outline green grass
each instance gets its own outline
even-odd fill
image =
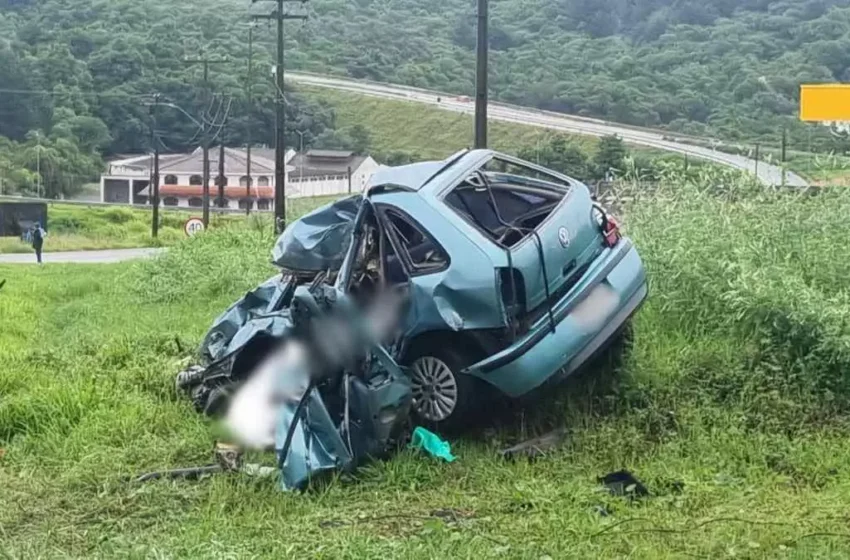
[[[178,346],[194,347],[214,317],[240,295],[273,272],[267,263],[273,237],[267,228],[232,225],[181,243],[157,260],[117,265],[48,265],[42,268],[0,267],[0,325],[0,505],[0,550],[13,557],[534,558],[726,558],[846,558],[850,551],[846,508],[850,487],[850,279],[845,270],[850,251],[833,233],[850,209],[850,195],[835,190],[810,197],[761,192],[752,185],[721,189],[706,175],[707,184],[678,181],[637,197],[625,210],[626,228],[640,249],[649,273],[652,294],[635,320],[635,346],[616,375],[605,368],[577,378],[494,430],[452,441],[458,462],[444,465],[408,451],[302,495],[280,493],[272,482],[232,474],[195,482],[157,482],[136,487],[120,478],[149,470],[208,463],[214,431],[173,388],[173,376],[185,354]],[[505,463],[496,456],[499,447],[556,426],[566,426],[570,433],[562,448],[535,462]],[[655,495],[636,504],[601,493],[595,477],[622,468],[632,470]],[[675,480],[685,484],[681,494],[669,489]]]
[[[826,185],[850,185],[850,157],[831,154],[816,154],[796,152],[792,152],[789,157],[788,164],[789,168],[817,184]]]
[[[160,225],[157,239],[151,236],[151,210],[130,207],[65,204],[56,202],[48,204],[48,237],[45,241],[44,250],[48,252],[167,246],[171,246],[185,238],[183,226],[188,217],[199,216],[199,211],[184,211],[164,210],[160,212]],[[211,212],[210,227],[214,229],[228,225],[258,220],[271,223],[270,213],[252,214],[250,218],[241,213],[220,214]],[[336,198],[326,196],[310,198],[288,199],[287,215],[290,219]],[[14,237],[0,237],[0,253],[23,253],[32,251],[31,246]]]
[[[441,110],[420,103],[389,100],[320,88],[300,87],[312,98],[326,102],[334,109],[337,127],[344,129],[359,124],[365,126],[371,132],[372,148],[376,153],[406,152],[420,155],[424,159],[442,159],[455,150],[473,147],[473,116]],[[511,153],[540,144],[544,145],[552,138],[563,133],[536,127],[494,121],[490,123],[488,133],[489,144],[493,149]],[[584,136],[570,136],[590,152],[596,147],[596,139]]]

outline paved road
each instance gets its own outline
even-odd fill
[[[491,103],[488,109],[488,119],[535,126],[590,136],[618,135],[627,142],[687,155],[758,174],[762,182],[771,185],[782,185],[782,171],[780,167],[761,162],[757,164],[755,160],[673,140],[665,132],[627,126],[595,119],[587,118],[496,103]],[[415,88],[307,74],[287,72],[287,79],[308,85],[352,92],[370,96],[411,101],[432,105],[445,110],[462,113],[474,113],[474,100]],[[797,174],[786,172],[786,185],[805,187],[807,182]]]
[[[136,249],[124,249],[108,250],[43,253],[43,260],[46,264],[53,263],[112,263],[135,259],[152,257],[166,250],[161,248],[138,248]],[[0,264],[36,264],[36,258],[34,253],[13,253],[9,254],[0,254]]]

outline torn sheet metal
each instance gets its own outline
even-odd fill
[[[294,277],[276,275],[249,292],[231,306],[215,320],[202,341],[199,351],[202,362],[208,365],[222,358],[261,331],[282,334],[286,324],[286,312],[281,313],[287,293],[294,287]],[[246,325],[250,325],[249,330],[245,330]]]
[[[319,272],[328,270],[335,271],[339,269],[345,256],[353,233],[354,221],[363,199],[362,195],[356,195],[326,205],[306,215],[288,226],[276,242],[273,250],[272,259],[275,265],[286,270]]]
[[[392,294],[378,299],[367,309],[361,309],[334,287],[324,284],[316,286],[298,286],[281,300],[282,309],[273,309],[267,290],[246,296],[233,314],[223,320],[230,330],[219,328],[221,349],[209,353],[220,357],[185,384],[203,410],[216,413],[222,409],[208,405],[217,391],[228,391],[225,419],[230,431],[244,446],[260,448],[273,448],[277,451],[282,486],[286,489],[303,489],[315,478],[331,472],[349,471],[367,459],[384,455],[404,434],[412,398],[408,377],[378,342],[396,326],[391,310],[400,303]],[[253,341],[260,337],[272,342],[253,367],[246,367]],[[224,336],[235,329],[235,334],[226,342]],[[239,319],[245,320],[240,327],[234,323]]]

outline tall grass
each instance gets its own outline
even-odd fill
[[[185,211],[163,210],[159,213],[158,237],[151,236],[152,214],[150,209],[115,206],[87,206],[57,202],[48,204],[48,217],[49,235],[45,242],[45,251],[70,251],[171,246],[186,238],[183,225],[191,217],[197,217],[200,213],[199,208]],[[214,213],[210,214],[210,228],[215,229],[236,225],[251,228],[270,229],[272,222],[271,213],[254,213],[247,217],[242,213]],[[287,219],[293,219],[338,197],[334,196],[315,197],[291,199],[287,200]],[[14,237],[0,237],[0,253],[23,253],[32,251],[32,247]]]
[[[849,280],[844,270],[850,251],[835,232],[850,209],[850,195],[828,190],[816,196],[765,191],[733,175],[677,176],[671,174],[651,192],[622,192],[625,228],[643,255],[650,279],[650,298],[635,320],[634,346],[620,367],[602,364],[519,412],[502,417],[494,429],[452,442],[460,461],[444,466],[408,451],[359,471],[356,482],[341,479],[305,495],[280,494],[271,482],[228,475],[200,482],[162,482],[140,487],[120,482],[120,477],[141,471],[209,462],[212,430],[173,389],[173,373],[218,312],[269,274],[271,235],[260,228],[228,227],[178,244],[163,258],[147,262],[100,266],[58,266],[32,270],[0,266],[6,285],[0,292],[0,449],[0,549],[14,556],[266,556],[281,553],[293,557],[637,557],[847,557],[846,502],[850,472],[847,370],[850,365]],[[570,430],[562,448],[535,462],[504,463],[495,453],[501,446],[556,426]],[[596,476],[622,467],[635,471],[655,496],[637,504],[599,493]]]

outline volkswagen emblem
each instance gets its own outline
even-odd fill
[[[570,236],[569,232],[566,227],[561,227],[558,232],[558,238],[562,247],[567,248],[570,243]]]

